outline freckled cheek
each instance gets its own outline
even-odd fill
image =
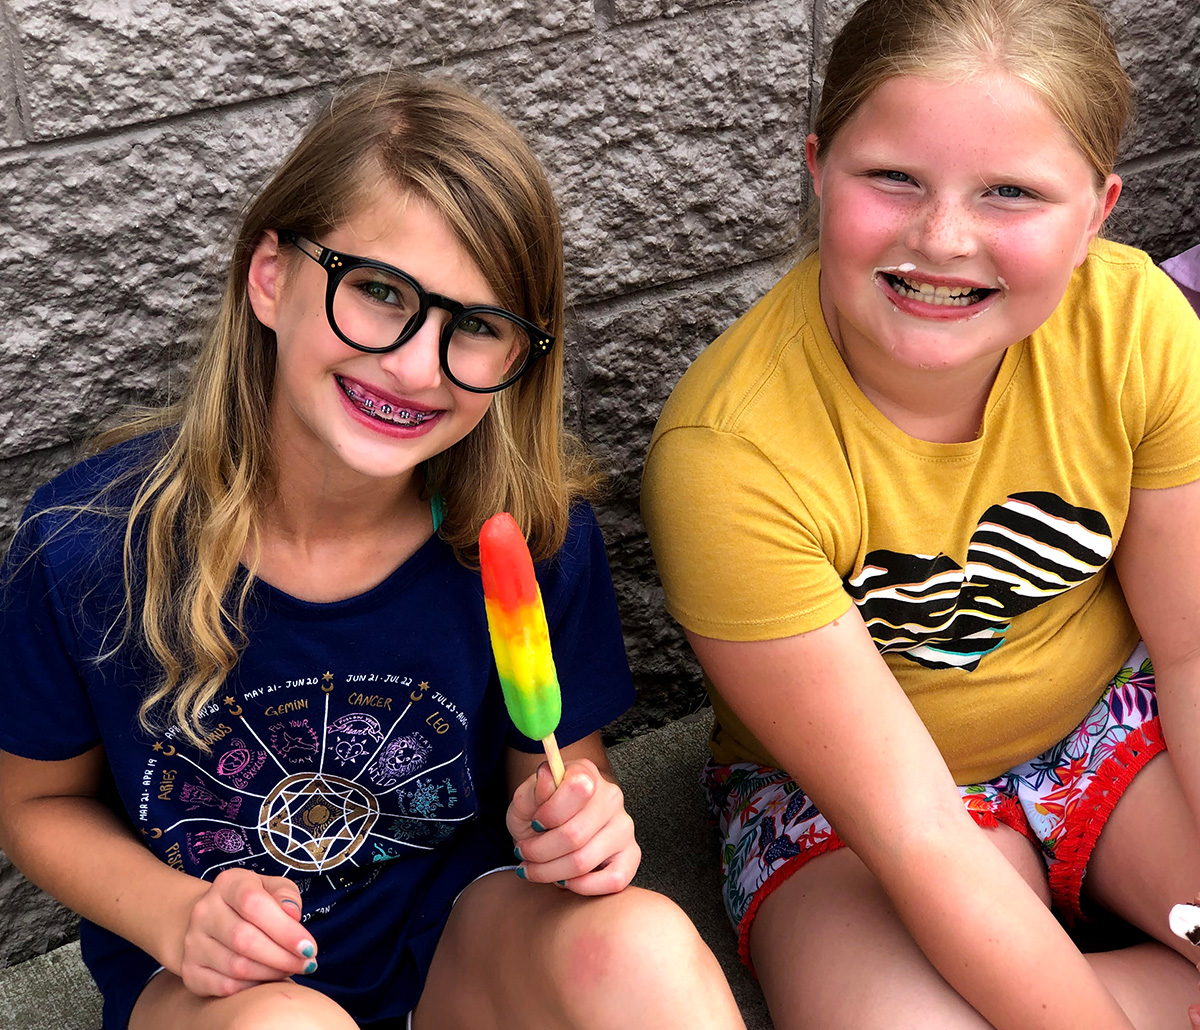
[[[873,267],[888,260],[887,254],[902,236],[907,220],[906,214],[893,205],[874,202],[858,197],[827,206],[831,213],[821,221],[821,243],[822,255],[846,264],[861,263]]]
[[[1073,250],[1063,241],[1042,230],[1018,228],[992,234],[986,244],[998,274],[1002,276],[1012,292],[1020,291],[1030,297],[1054,298],[1055,304],[1065,287],[1073,266]]]

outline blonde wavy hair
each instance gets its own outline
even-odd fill
[[[1101,188],[1116,165],[1121,141],[1133,114],[1133,84],[1121,64],[1104,16],[1089,0],[866,0],[857,7],[832,44],[813,128],[818,141],[818,155],[832,145],[837,135],[871,93],[889,79],[906,74],[938,78],[968,78],[990,70],[1004,71],[1031,89],[1055,115],[1092,168],[1097,188]],[[808,250],[815,241],[814,203],[807,214],[804,235]]]
[[[142,700],[138,716],[148,729],[167,718],[204,749],[202,711],[216,697],[246,642],[244,614],[256,571],[254,562],[240,575],[242,556],[255,553],[259,521],[274,478],[268,412],[275,367],[275,334],[256,320],[246,292],[250,258],[266,230],[290,229],[318,241],[369,200],[380,174],[402,191],[421,196],[443,216],[495,292],[499,304],[531,320],[555,336],[557,344],[512,387],[495,395],[484,419],[466,438],[424,464],[426,493],[441,495],[446,513],[439,531],[465,565],[476,564],[478,532],[487,516],[508,510],[525,532],[536,560],[550,557],[563,545],[571,500],[592,493],[598,480],[594,467],[564,429],[562,405],[564,276],[560,221],[549,185],[536,157],[510,123],[487,106],[450,83],[394,73],[374,77],[336,95],[247,211],[233,247],[223,299],[204,341],[181,402],[137,415],[96,438],[96,450],[157,430],[165,445],[139,486],[126,518],[124,560],[128,637],[134,626],[163,675]]]

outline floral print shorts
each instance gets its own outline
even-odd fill
[[[1140,644],[1077,729],[1049,750],[993,779],[958,788],[969,812],[981,826],[1008,825],[1039,844],[1047,867],[1054,906],[1070,918],[1080,916],[1080,890],[1088,859],[1104,824],[1127,785],[1149,759],[1165,749],[1158,718],[1153,669],[1144,645]],[[845,845],[800,787],[782,770],[749,763],[721,765],[710,760],[701,776],[723,843],[721,859],[724,904],[739,937],[739,955],[749,965],[748,934],[758,907],[769,894],[809,859]]]

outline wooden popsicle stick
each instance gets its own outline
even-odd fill
[[[560,785],[565,774],[565,767],[554,734],[551,733],[541,741],[546,754],[556,788]]]

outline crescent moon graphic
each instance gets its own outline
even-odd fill
[[[164,756],[169,757],[174,755],[177,753],[175,748],[171,745],[167,745],[164,749],[162,753]]]
[[[229,709],[229,714],[233,717],[240,717],[243,713],[243,708],[239,705],[235,705]]]
[[[331,693],[335,689],[335,685],[331,684],[327,686],[323,684],[321,686],[321,690],[326,693]]]
[[[157,828],[153,828],[149,831],[151,838],[157,839],[162,836],[162,830]]]

